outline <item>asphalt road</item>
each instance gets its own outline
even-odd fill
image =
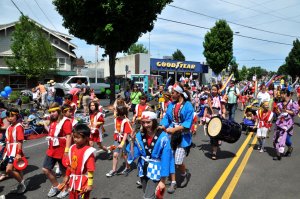
[[[256,150],[252,150],[252,144],[256,137],[242,135],[239,141],[234,144],[223,143],[216,161],[210,159],[209,150],[210,152],[209,138],[203,134],[203,127],[198,128],[197,134],[193,140],[197,147],[191,149],[190,155],[186,158],[186,164],[191,174],[191,178],[187,187],[183,188],[178,188],[173,195],[165,194],[165,199],[186,199],[219,198],[262,198],[283,199],[281,198],[295,199],[300,198],[300,176],[299,167],[300,159],[298,146],[300,146],[299,128],[296,124],[295,134],[293,138],[294,150],[292,157],[284,158],[280,161],[273,161],[274,151],[272,147],[272,132],[270,137],[267,141],[267,152],[261,154]],[[49,181],[41,171],[42,164],[47,146],[46,140],[42,139],[27,141],[24,144],[24,151],[29,161],[29,165],[25,172],[25,177],[29,183],[27,192],[21,196],[12,195],[8,193],[10,189],[17,185],[16,180],[10,179],[0,182],[0,194],[9,194],[5,198],[20,199],[26,198],[31,199],[41,199],[46,198],[50,187]],[[137,199],[142,198],[142,190],[137,188],[135,183],[138,178],[136,168],[127,177],[122,175],[107,178],[105,175],[112,167],[112,161],[107,159],[107,154],[101,153],[97,156],[94,189],[91,196],[98,199],[103,198],[115,199],[122,198]],[[113,118],[110,116],[106,118],[106,132],[107,136],[104,139],[104,145],[111,145],[113,142]],[[236,121],[241,122],[241,112],[237,110]],[[118,166],[122,166],[121,160]]]

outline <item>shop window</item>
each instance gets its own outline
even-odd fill
[[[66,64],[66,58],[57,58],[57,67],[60,68],[65,68]]]

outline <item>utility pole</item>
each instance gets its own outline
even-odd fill
[[[99,49],[98,45],[96,45],[95,54],[95,83],[99,83],[97,81],[98,77],[97,72],[98,58],[98,47]]]

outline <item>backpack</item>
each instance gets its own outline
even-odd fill
[[[230,91],[231,88],[228,87],[226,93],[226,95],[228,95]],[[237,94],[237,89],[235,84],[234,89],[234,90]]]

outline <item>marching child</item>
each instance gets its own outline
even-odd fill
[[[117,114],[115,120],[115,125],[114,142],[114,146],[117,146],[117,149],[114,151],[113,156],[113,161],[112,170],[109,171],[106,175],[107,177],[111,177],[115,175],[117,172],[117,166],[119,155],[120,153],[123,154],[126,166],[124,170],[123,170],[121,174],[125,174],[126,175],[128,174],[130,170],[130,166],[127,162],[127,155],[125,150],[127,138],[127,136],[131,134],[132,130],[129,119],[127,118],[128,114],[128,110],[127,107],[123,106],[119,106],[116,108]]]
[[[68,168],[66,173],[69,178],[70,195],[69,199],[76,199],[80,198],[89,199],[89,195],[93,188],[93,182],[95,167],[95,159],[94,154],[95,148],[89,146],[89,139],[91,131],[87,125],[83,124],[79,124],[74,128],[73,137],[75,144],[71,146],[68,154],[67,161]]]
[[[147,103],[146,105],[147,100],[147,96],[146,95],[142,95],[138,98],[140,99],[140,103],[136,105],[135,109],[135,113],[132,120],[132,123],[135,124],[135,130],[140,129],[141,126],[140,121],[142,114],[142,112],[146,110],[148,107]]]
[[[257,149],[261,151],[259,152],[264,152],[265,139],[266,139],[268,132],[272,125],[272,122],[273,112],[269,110],[269,102],[265,101],[266,102],[263,102],[260,109],[258,110],[257,111],[257,123],[256,121],[257,127],[257,136],[259,143],[259,145]]]
[[[6,173],[13,177],[14,178],[18,181],[18,186],[10,192],[12,193],[23,194],[26,190],[26,186],[24,182],[23,174],[22,172],[15,169],[14,168],[13,164],[15,160],[19,161],[24,154],[23,153],[22,148],[24,137],[24,129],[20,123],[19,122],[20,116],[19,111],[20,110],[13,108],[6,112],[7,119],[10,124],[6,131],[6,152],[5,156],[7,160],[8,158],[8,163],[6,169]]]
[[[101,144],[103,140],[102,135],[102,134],[105,131],[103,126],[104,124],[104,117],[103,113],[98,111],[99,105],[99,104],[93,101],[89,104],[90,123],[89,126],[91,130],[90,139],[89,143],[91,147],[95,144],[93,143],[96,142],[100,149],[103,149],[104,151],[108,151],[106,147]]]

